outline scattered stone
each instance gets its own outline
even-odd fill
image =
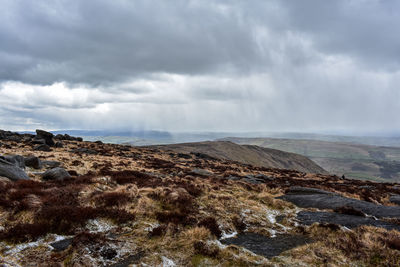
[[[394,230],[400,230],[400,225],[380,220],[375,219],[370,217],[363,217],[354,215],[344,214],[332,212],[325,212],[319,211],[315,212],[311,211],[300,211],[297,215],[297,219],[302,223],[300,224],[310,225],[316,222],[321,223],[330,223],[344,226],[350,228],[354,228],[362,225],[366,225],[384,228],[388,230],[396,229]]]
[[[104,247],[100,253],[101,256],[106,259],[109,260],[113,259],[113,258],[118,255],[117,254],[116,250],[112,248],[109,248],[105,247],[105,249]]]
[[[42,179],[45,180],[62,180],[66,178],[70,178],[71,176],[65,169],[57,167],[58,168],[54,168],[47,171],[42,175]]]
[[[196,168],[191,170],[191,174],[195,174],[196,175],[208,177],[208,176],[212,176],[213,174],[210,172],[204,169],[200,169]]]
[[[187,159],[191,159],[192,158],[191,155],[182,153],[178,153],[176,156],[179,158]]]
[[[42,130],[37,129],[36,132],[37,135],[36,136],[37,139],[43,139],[45,140],[45,144],[49,146],[54,146],[55,144],[54,140],[53,139],[54,135],[52,133]]]
[[[28,180],[30,179],[26,173],[20,168],[4,159],[0,158],[0,176],[6,177],[7,178],[13,181],[22,180]]]
[[[91,149],[85,148],[76,148],[78,149],[74,149],[68,152],[74,153],[78,153],[93,154],[98,154],[97,151]]]
[[[232,244],[243,247],[257,254],[270,258],[280,255],[284,251],[312,242],[312,240],[306,236],[300,235],[280,234],[275,237],[268,237],[255,233],[242,233],[233,238],[229,238],[221,240],[221,243],[229,245]]]
[[[46,144],[40,144],[42,145],[38,145],[33,148],[33,150],[38,151],[42,151],[49,152],[53,150]]]
[[[245,181],[253,184],[260,184],[264,182],[264,179],[256,177],[257,176],[251,175],[246,175],[244,178]]]
[[[46,167],[53,168],[59,167],[61,166],[61,162],[49,160],[45,160],[43,162],[42,160],[42,164]]]
[[[51,243],[50,242],[50,246],[52,246],[55,252],[58,252],[66,250],[72,243],[73,239],[74,238],[67,238],[65,239]]]
[[[110,265],[110,267],[128,267],[133,264],[138,263],[139,263],[139,260],[146,254],[142,251],[141,251],[139,252],[138,252],[125,258],[114,264]]]
[[[98,140],[93,143],[99,144],[103,144],[103,142],[99,140]]]
[[[42,163],[41,160],[37,157],[33,155],[29,156],[24,158],[25,161],[25,165],[32,168],[36,169],[40,169],[42,167]]]
[[[9,162],[22,169],[26,168],[25,167],[25,162],[24,157],[23,157],[19,155],[7,155],[2,157]]]
[[[63,143],[61,141],[57,141],[55,144],[55,147],[58,148],[63,148]]]

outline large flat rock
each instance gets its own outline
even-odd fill
[[[316,222],[321,223],[331,223],[348,227],[349,228],[354,228],[359,226],[366,225],[385,228],[385,229],[390,230],[394,229],[396,230],[400,230],[400,225],[387,222],[369,217],[364,217],[352,215],[343,214],[332,212],[325,212],[317,211],[319,212],[307,211],[302,211],[297,214],[297,218],[301,224],[310,225]]]
[[[333,193],[325,192],[321,190],[317,193],[312,193],[313,189],[309,190],[298,190],[298,188],[292,192],[290,190],[287,194],[280,197],[279,198],[292,203],[299,207],[306,208],[329,209],[334,209],[346,206],[351,207],[355,209],[363,212],[368,215],[371,215],[377,217],[400,218],[400,206],[386,206],[373,203],[345,197]]]
[[[312,242],[311,238],[301,235],[297,235],[281,234],[274,237],[267,237],[259,234],[253,233],[242,233],[235,237],[222,240],[220,241],[224,244],[232,244],[243,247],[257,254],[270,258],[280,255],[283,252],[302,245]]]

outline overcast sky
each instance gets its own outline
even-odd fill
[[[16,130],[41,128],[50,129],[152,129],[176,131],[286,131],[352,133],[400,133],[400,0],[304,0],[300,1],[248,0],[239,1],[181,0],[162,1],[144,0],[104,0],[44,1],[0,0],[0,128]]]

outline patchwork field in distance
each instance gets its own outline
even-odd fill
[[[376,146],[352,143],[311,140],[268,138],[242,138],[228,137],[220,140],[230,141],[239,144],[255,145],[267,148],[271,148],[299,154],[308,157],[320,166],[329,172],[340,176],[344,174],[346,177],[359,179],[379,181],[400,181],[400,148],[396,147]]]

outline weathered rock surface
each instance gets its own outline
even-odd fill
[[[389,200],[393,203],[400,205],[400,195],[393,195],[395,196],[391,196]]]
[[[42,163],[45,167],[52,168],[60,167],[61,166],[61,162],[57,161],[49,160],[43,160]]]
[[[241,246],[257,254],[262,255],[268,258],[271,258],[278,255],[287,250],[312,242],[311,239],[301,235],[296,235],[282,234],[275,237],[267,237],[259,234],[253,233],[245,233],[237,235],[237,237],[220,240],[224,244],[232,244],[236,245]]]
[[[66,178],[70,178],[71,176],[65,169],[58,167],[56,168],[54,168],[47,171],[42,175],[43,180],[62,180]]]
[[[6,177],[7,178],[13,181],[22,180],[28,180],[30,179],[26,173],[20,168],[4,159],[0,158],[0,176]]]
[[[37,135],[36,136],[37,139],[43,139],[45,140],[45,144],[49,146],[54,146],[55,144],[54,140],[53,139],[54,135],[52,133],[42,130],[37,129],[36,132]]]
[[[33,148],[33,150],[38,151],[43,151],[48,152],[52,151],[52,150],[49,145],[45,144],[41,144],[36,146]]]
[[[59,252],[65,250],[72,244],[73,238],[67,238],[65,239],[51,243],[50,244],[51,248],[52,246],[55,252]]]
[[[400,218],[400,207],[388,206],[381,205],[365,201],[344,197],[337,194],[331,193],[326,191],[313,188],[304,189],[296,188],[293,191],[289,190],[289,192],[285,195],[278,198],[291,202],[296,205],[303,208],[331,209],[335,209],[346,206],[351,207],[355,209],[363,212],[368,215],[379,217]]]
[[[24,157],[23,157],[19,155],[6,155],[2,157],[9,162],[22,169],[26,168],[25,167],[25,162]]]
[[[40,169],[42,167],[42,163],[40,159],[37,157],[32,155],[24,158],[25,162],[25,165],[32,168],[36,169]]]
[[[306,225],[310,225],[316,222],[321,223],[331,223],[340,225],[345,226],[349,228],[354,228],[363,225],[368,225],[377,227],[381,227],[390,230],[394,229],[396,230],[400,230],[400,225],[387,222],[369,217],[364,217],[352,215],[343,214],[332,212],[323,212],[317,211],[319,212],[307,211],[302,211],[297,214],[297,218],[301,223]]]

